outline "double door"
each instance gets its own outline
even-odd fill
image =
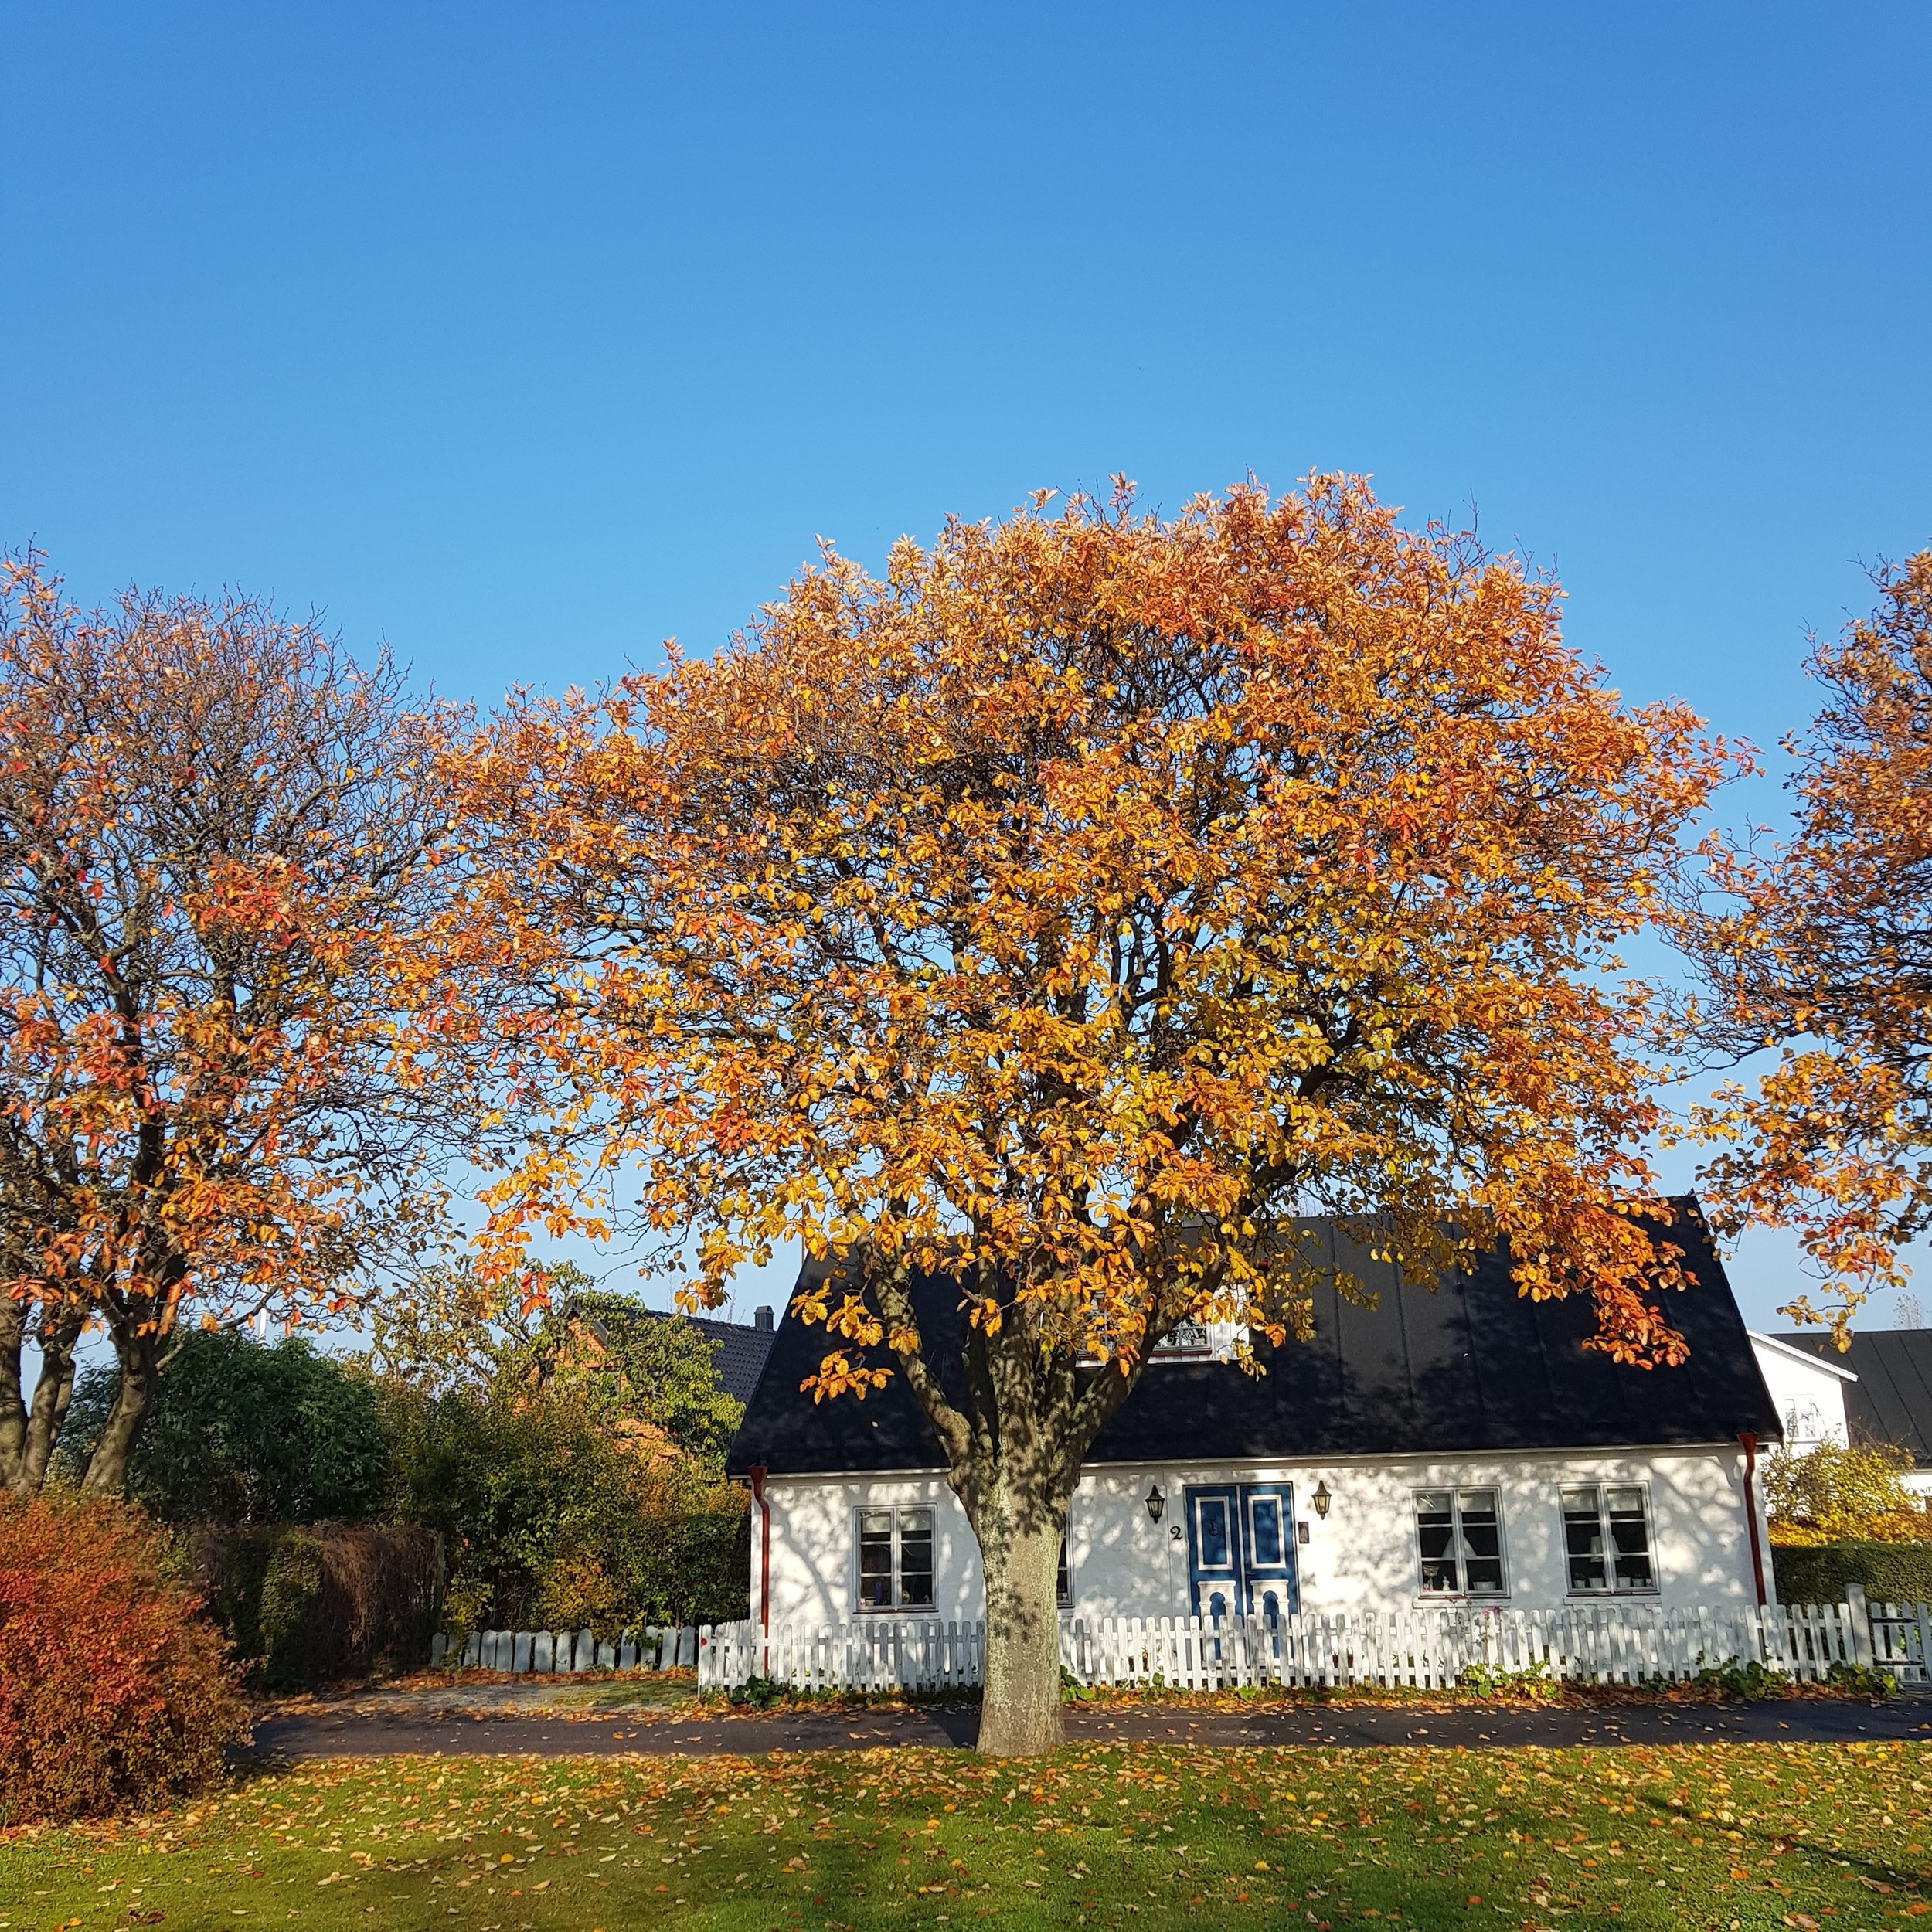
[[[1297,1608],[1294,1525],[1291,1485],[1282,1484],[1189,1486],[1185,1493],[1192,1609],[1195,1615],[1213,1619],[1244,1614],[1274,1621]]]

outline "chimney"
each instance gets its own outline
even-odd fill
[[[753,1328],[758,1331],[769,1332],[774,1329],[774,1311],[770,1305],[761,1305],[754,1310]]]

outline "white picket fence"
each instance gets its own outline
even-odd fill
[[[1822,1681],[1836,1665],[1887,1669],[1904,1685],[1927,1686],[1932,1650],[1932,1610],[1923,1606],[1869,1605],[1855,1587],[1845,1604],[1803,1606],[1726,1606],[1672,1610],[1638,1603],[1575,1604],[1548,1610],[1490,1610],[1447,1606],[1383,1614],[1299,1613],[1277,1621],[1061,1617],[1062,1667],[1077,1683],[1203,1690],[1257,1686],[1450,1689],[1478,1671],[1498,1675],[1536,1673],[1566,1682],[1631,1684],[1688,1679],[1709,1668],[1754,1662],[1798,1682]],[[757,1675],[805,1689],[933,1691],[977,1685],[984,1667],[984,1624],[926,1618],[875,1618],[834,1625],[780,1625],[765,1635],[753,1621],[699,1627],[696,1663],[700,1688],[728,1688]]]

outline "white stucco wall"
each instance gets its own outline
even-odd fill
[[[1849,1370],[1753,1331],[1750,1338],[1758,1366],[1784,1427],[1787,1446],[1799,1453],[1827,1440],[1843,1446],[1849,1442],[1845,1398],[1845,1387],[1858,1378]]]
[[[1092,1616],[1172,1616],[1192,1614],[1183,1498],[1189,1486],[1274,1481],[1291,1485],[1294,1515],[1308,1524],[1309,1542],[1297,1547],[1301,1609],[1391,1611],[1444,1600],[1421,1592],[1414,1498],[1417,1489],[1477,1487],[1498,1492],[1509,1605],[1547,1607],[1565,1601],[1567,1586],[1559,1492],[1566,1483],[1642,1483],[1648,1490],[1656,1593],[1645,1600],[1684,1607],[1754,1600],[1755,1587],[1745,1514],[1742,1452],[1730,1445],[1689,1450],[1382,1459],[1329,1463],[1105,1466],[1088,1471],[1073,1498],[1068,1535],[1075,1611]],[[770,1478],[765,1488],[770,1519],[770,1618],[773,1623],[841,1624],[857,1614],[857,1515],[862,1507],[926,1504],[935,1509],[935,1615],[968,1620],[983,1614],[983,1585],[976,1543],[957,1500],[937,1474],[899,1476]],[[760,1612],[760,1539],[754,1519],[750,1586],[753,1615]],[[1325,1520],[1315,1515],[1308,1499],[1325,1480],[1333,1501]],[[1160,1523],[1151,1522],[1143,1499],[1157,1485],[1166,1502]],[[1773,1592],[1767,1541],[1764,1543],[1766,1592]]]

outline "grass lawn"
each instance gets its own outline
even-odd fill
[[[317,1766],[250,1777],[193,1810],[116,1827],[21,1833],[0,1844],[0,1927],[214,1927],[569,1928],[760,1929],[1003,1926],[1552,1927],[1576,1917],[1647,1927],[1913,1927],[1932,1914],[1932,1744],[1719,1745],[1608,1751],[1215,1750],[1146,1746],[1081,1747],[1022,1768],[985,1766],[965,1753],[902,1750],[750,1760],[400,1759]]]

